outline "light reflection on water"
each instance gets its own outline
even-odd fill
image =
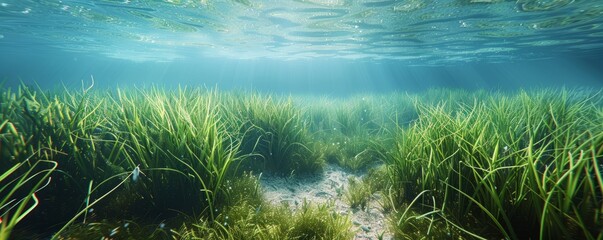
[[[493,0],[277,0],[194,0],[137,1],[131,0],[78,1],[0,0],[0,43],[5,47],[12,46],[17,52],[29,45],[42,45],[74,52],[84,52],[137,61],[169,61],[180,58],[200,56],[217,56],[233,58],[260,58],[291,59],[325,57],[356,59],[391,59],[429,65],[445,64],[449,62],[474,62],[479,61],[502,62],[517,59],[541,58],[564,53],[580,54],[603,49],[602,32],[603,2],[588,0],[521,0],[515,1]]]

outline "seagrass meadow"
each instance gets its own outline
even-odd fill
[[[267,94],[254,92],[185,87],[175,88],[147,87],[141,88],[48,90],[22,85],[18,87],[2,87],[0,91],[0,239],[353,239],[358,230],[350,214],[334,211],[334,204],[305,201],[295,205],[272,203],[265,199],[261,179],[268,174],[291,181],[322,175],[329,166],[336,166],[353,175],[339,197],[356,211],[364,211],[375,196],[387,227],[378,239],[603,239],[603,93],[595,89],[540,89],[508,91],[477,91],[438,89],[414,93],[367,94],[341,98]]]
[[[0,0],[0,240],[224,240],[291,240],[554,239],[603,240],[603,0],[92,0]]]

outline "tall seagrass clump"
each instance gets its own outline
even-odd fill
[[[53,159],[58,165],[50,176],[52,179],[43,190],[38,192],[39,206],[30,213],[23,224],[39,231],[48,231],[71,218],[83,204],[85,197],[91,193],[89,187],[94,183],[99,183],[124,170],[112,163],[119,157],[118,151],[104,151],[100,149],[112,149],[119,148],[119,143],[113,140],[103,141],[96,135],[96,131],[105,121],[104,117],[95,113],[103,108],[103,99],[91,97],[89,89],[70,92],[65,90],[58,93],[37,91],[25,86],[21,86],[14,92],[10,89],[2,89],[2,118],[6,124],[12,131],[12,135],[4,135],[0,148],[3,160],[0,168],[5,169],[12,164],[20,164],[33,159]]]
[[[324,160],[319,150],[315,146],[308,129],[308,122],[302,120],[303,111],[296,107],[291,99],[275,99],[269,96],[264,96],[257,94],[252,94],[248,96],[241,96],[231,95],[227,105],[230,112],[227,118],[231,120],[230,125],[237,130],[242,141],[241,152],[248,154],[245,168],[255,170],[267,170],[281,174],[314,173],[322,171]]]
[[[182,89],[172,92],[166,92],[154,89],[130,93],[118,90],[116,94],[115,105],[118,113],[114,125],[126,142],[129,162],[140,167],[144,174],[141,178],[140,192],[142,196],[136,205],[157,208],[162,212],[169,209],[175,209],[188,213],[199,213],[212,219],[218,211],[219,202],[216,202],[220,194],[224,194],[223,187],[228,175],[232,173],[237,161],[238,143],[230,137],[220,119],[220,108],[218,95],[212,91]]]
[[[434,105],[419,104],[419,119],[408,128],[399,128],[396,140],[396,148],[388,153],[388,166],[394,182],[394,194],[399,203],[415,201],[428,216],[439,215],[465,229],[470,226],[459,223],[475,219],[495,230],[476,233],[491,237],[496,235],[511,239],[539,238],[598,239],[602,238],[603,214],[603,184],[601,176],[601,160],[603,156],[602,106],[599,93],[561,90],[531,93],[523,92],[511,97],[496,95],[488,97],[474,98],[472,104],[459,103],[456,111],[449,111],[451,102]],[[402,214],[394,222],[400,236],[412,225],[412,219]]]
[[[38,189],[35,183],[44,182],[45,178],[27,181],[33,184],[10,185],[23,190],[4,196],[3,212],[17,215],[25,213],[9,211],[4,208],[19,196],[30,196],[36,190],[36,208],[29,211],[22,225],[45,234],[55,231],[66,223],[99,221],[105,219],[133,219],[159,215],[163,218],[180,213],[203,216],[211,219],[217,212],[219,194],[225,194],[222,187],[227,175],[234,171],[238,148],[237,141],[232,139],[218,119],[220,106],[217,95],[213,92],[183,89],[173,92],[160,91],[156,89],[102,93],[89,89],[74,91],[43,92],[20,86],[15,93],[10,89],[2,89],[0,153],[2,157],[0,169],[7,176],[2,180],[14,183],[21,176],[28,176],[51,172],[43,189]],[[40,167],[29,169],[22,164],[45,166],[49,164],[36,163],[35,159],[51,159],[58,164],[55,171]],[[11,190],[5,187],[1,191]]]
[[[19,102],[23,101],[23,94],[19,91],[17,95],[9,91],[0,91],[0,102],[0,240],[10,239],[11,234],[14,228],[26,218],[40,203],[37,193],[47,186],[51,180],[50,175],[56,170],[57,164],[55,161],[39,159],[40,149],[34,149],[26,144],[31,139],[31,135],[22,131],[19,125]]]

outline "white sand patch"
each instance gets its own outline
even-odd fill
[[[381,211],[378,201],[380,197],[378,194],[374,194],[371,198],[366,210],[352,209],[346,201],[344,196],[345,192],[348,188],[348,177],[355,175],[345,172],[342,168],[332,165],[327,165],[322,176],[301,177],[292,177],[288,178],[271,175],[263,175],[260,180],[262,188],[264,192],[264,196],[270,203],[275,204],[287,203],[294,211],[303,204],[304,200],[314,204],[319,203],[323,204],[329,201],[334,202],[334,211],[342,215],[350,215],[355,233],[355,239],[377,239],[382,233],[383,239],[392,239],[392,235],[388,229],[386,217]]]

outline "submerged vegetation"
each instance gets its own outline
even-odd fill
[[[77,91],[41,91],[23,86],[17,89],[2,88],[0,99],[0,239],[30,235],[51,236],[55,239],[87,238],[266,239],[349,239],[354,237],[348,215],[334,212],[331,205],[303,203],[297,212],[285,205],[272,205],[263,199],[258,179],[265,171],[292,178],[321,173],[326,163],[336,164],[363,177],[349,179],[350,185],[343,194],[350,205],[360,210],[365,209],[371,196],[378,195],[381,209],[389,214],[392,232],[396,238],[467,238],[546,239],[557,237],[580,239],[603,239],[603,98],[600,93],[586,90],[547,90],[511,93],[434,90],[420,94],[392,94],[384,96],[360,96],[349,99],[317,99],[271,96],[254,93],[221,93],[211,90],[182,88],[177,90],[149,89],[102,91],[90,88]]]

